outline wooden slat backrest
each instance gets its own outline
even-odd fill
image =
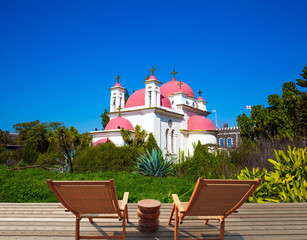
[[[77,215],[84,214],[117,214],[120,216],[119,206],[115,189],[115,185],[113,180],[107,181],[56,181],[48,180],[47,182],[49,186],[59,200],[66,208],[72,212]]]
[[[261,180],[250,181],[250,180],[245,181],[239,180],[206,180],[199,178],[191,198],[185,209],[185,216],[223,216],[225,217],[230,214],[242,205],[258,186]]]

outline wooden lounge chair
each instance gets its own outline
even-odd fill
[[[192,195],[188,203],[181,203],[177,195],[172,193],[172,196],[174,201],[168,223],[170,226],[171,220],[175,220],[175,224],[174,239],[177,240],[178,236],[179,223],[181,224],[184,219],[188,221],[191,216],[195,221],[195,218],[204,220],[204,224],[207,224],[209,220],[218,220],[220,223],[220,238],[214,238],[224,240],[225,218],[229,215],[237,210],[248,198],[256,189],[260,183],[260,179],[254,180],[206,180],[199,178],[197,182]],[[173,219],[173,214],[175,210],[175,219]]]
[[[128,223],[128,212],[127,205],[129,193],[125,191],[123,201],[118,201],[113,178],[109,181],[53,181],[48,178],[47,184],[55,195],[67,210],[71,212],[76,216],[75,237],[76,240],[83,239],[125,239],[125,219]],[[123,231],[123,236],[80,236],[80,220],[87,217],[92,224],[94,218],[117,218],[122,221]]]

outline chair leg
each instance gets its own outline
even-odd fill
[[[126,221],[125,222],[126,214],[126,208],[123,213],[123,222],[122,220],[123,228],[123,240],[127,239],[126,238],[126,225],[125,227]],[[127,217],[127,222],[128,220],[128,215]]]
[[[88,218],[90,223],[93,223],[93,218]]]
[[[173,215],[175,208],[175,203],[173,203],[171,212],[169,217],[168,224],[169,225],[170,225]]]
[[[209,221],[210,220],[204,220],[204,221],[205,226]]]
[[[223,240],[224,240],[225,225],[225,219],[220,219],[220,239]]]
[[[178,209],[176,205],[175,208],[175,225],[174,236],[174,240],[178,240],[178,234],[179,222]]]
[[[126,213],[126,217],[127,223],[129,222],[128,211],[128,206],[126,205],[125,209]]]
[[[75,233],[75,240],[79,240],[80,238],[80,222],[81,218],[77,216],[76,217]]]

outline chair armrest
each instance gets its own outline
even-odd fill
[[[125,192],[123,198],[123,199],[120,206],[120,210],[124,211],[126,206],[128,202],[129,192]]]
[[[173,199],[175,204],[177,207],[179,211],[180,212],[184,212],[184,209],[177,195],[178,194],[172,194]]]

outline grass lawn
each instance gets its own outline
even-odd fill
[[[114,179],[115,181],[118,198],[121,199],[125,191],[130,192],[129,201],[131,203],[135,203],[143,199],[156,199],[163,203],[172,202],[171,194],[175,193],[181,196],[181,201],[188,201],[194,188],[197,179],[192,177],[181,177],[183,178],[173,177],[162,178],[154,177],[145,177],[136,173],[118,172],[77,173],[73,174],[69,173],[57,173],[39,168],[8,171],[8,166],[0,166],[0,202],[57,202],[56,198],[47,185],[46,181],[47,179],[58,180],[105,180]]]

